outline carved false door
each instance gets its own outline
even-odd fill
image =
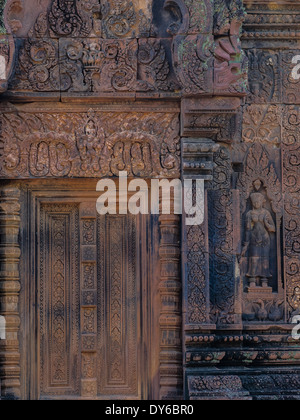
[[[96,216],[95,202],[87,203],[41,203],[37,215],[38,237],[37,254],[38,268],[37,272],[38,320],[38,347],[39,359],[38,380],[38,398],[71,398],[138,399],[147,398],[147,371],[146,367],[147,345],[145,338],[150,300],[146,290],[149,286],[148,271],[148,248],[146,242],[147,220],[132,216]]]

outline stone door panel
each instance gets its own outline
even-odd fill
[[[147,351],[146,333],[149,306],[143,299],[143,290],[148,287],[148,263],[146,237],[147,221],[132,215],[104,216],[97,216],[95,202],[86,202],[82,199],[75,202],[43,200],[38,202],[36,216],[36,259],[37,263],[36,276],[36,321],[38,366],[36,374],[38,398],[44,399],[55,398],[76,398],[135,399],[148,398],[145,393],[147,378]]]

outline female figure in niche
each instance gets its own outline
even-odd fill
[[[262,286],[263,287],[268,287],[268,282],[272,275],[270,272],[270,261],[271,239],[270,233],[275,232],[276,230],[274,222],[270,212],[264,208],[265,198],[261,193],[254,193],[250,195],[253,209],[248,212],[246,216],[246,239],[241,256],[245,256],[248,250],[249,252],[249,263],[247,276],[249,279],[250,287]]]

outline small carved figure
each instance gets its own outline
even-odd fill
[[[270,212],[264,208],[265,198],[262,193],[254,193],[250,195],[253,209],[248,212],[246,216],[246,239],[241,256],[245,256],[248,250],[249,252],[249,263],[247,276],[249,279],[250,287],[262,286],[263,287],[268,287],[268,282],[272,275],[270,272],[270,261],[271,239],[270,233],[275,232],[276,230],[274,222]]]

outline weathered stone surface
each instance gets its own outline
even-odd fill
[[[105,398],[221,400],[299,399],[299,341],[292,337],[293,319],[300,314],[299,196],[300,160],[300,81],[292,77],[293,57],[300,55],[300,6],[296,1],[226,0],[8,0],[1,3],[0,74],[0,314],[7,318],[7,340],[0,340],[0,374],[2,399],[101,399]],[[186,217],[172,214],[99,216],[96,211],[97,183],[100,179],[116,180],[120,171],[127,171],[129,178],[150,184],[153,178],[172,180],[205,180],[204,223],[199,226],[188,226]],[[195,190],[189,189],[189,196],[195,198]]]
[[[58,0],[39,3],[29,21],[28,8],[19,0],[13,3],[14,13],[8,13],[7,28],[13,27],[16,35],[15,42],[17,46],[16,70],[10,84],[10,95],[17,96],[29,100],[33,93],[47,92],[49,97],[59,92],[76,92],[79,97],[88,92],[92,92],[99,96],[106,96],[108,92],[113,96],[115,92],[144,92],[144,97],[152,97],[154,91],[172,95],[231,94],[237,96],[244,96],[246,92],[246,82],[245,77],[246,67],[239,40],[239,29],[242,22],[243,12],[234,13],[231,5],[224,17],[216,17],[221,13],[217,7],[214,11],[213,1],[183,0],[162,3],[157,5],[151,1],[127,1],[121,2],[113,0],[83,2],[78,0],[63,2]],[[168,17],[166,23],[158,17],[160,13]],[[219,29],[214,32],[214,20]],[[161,27],[166,32],[160,37]],[[221,33],[224,39],[218,39]],[[103,78],[104,73],[106,80],[97,80]],[[33,9],[36,4],[31,1]]]

